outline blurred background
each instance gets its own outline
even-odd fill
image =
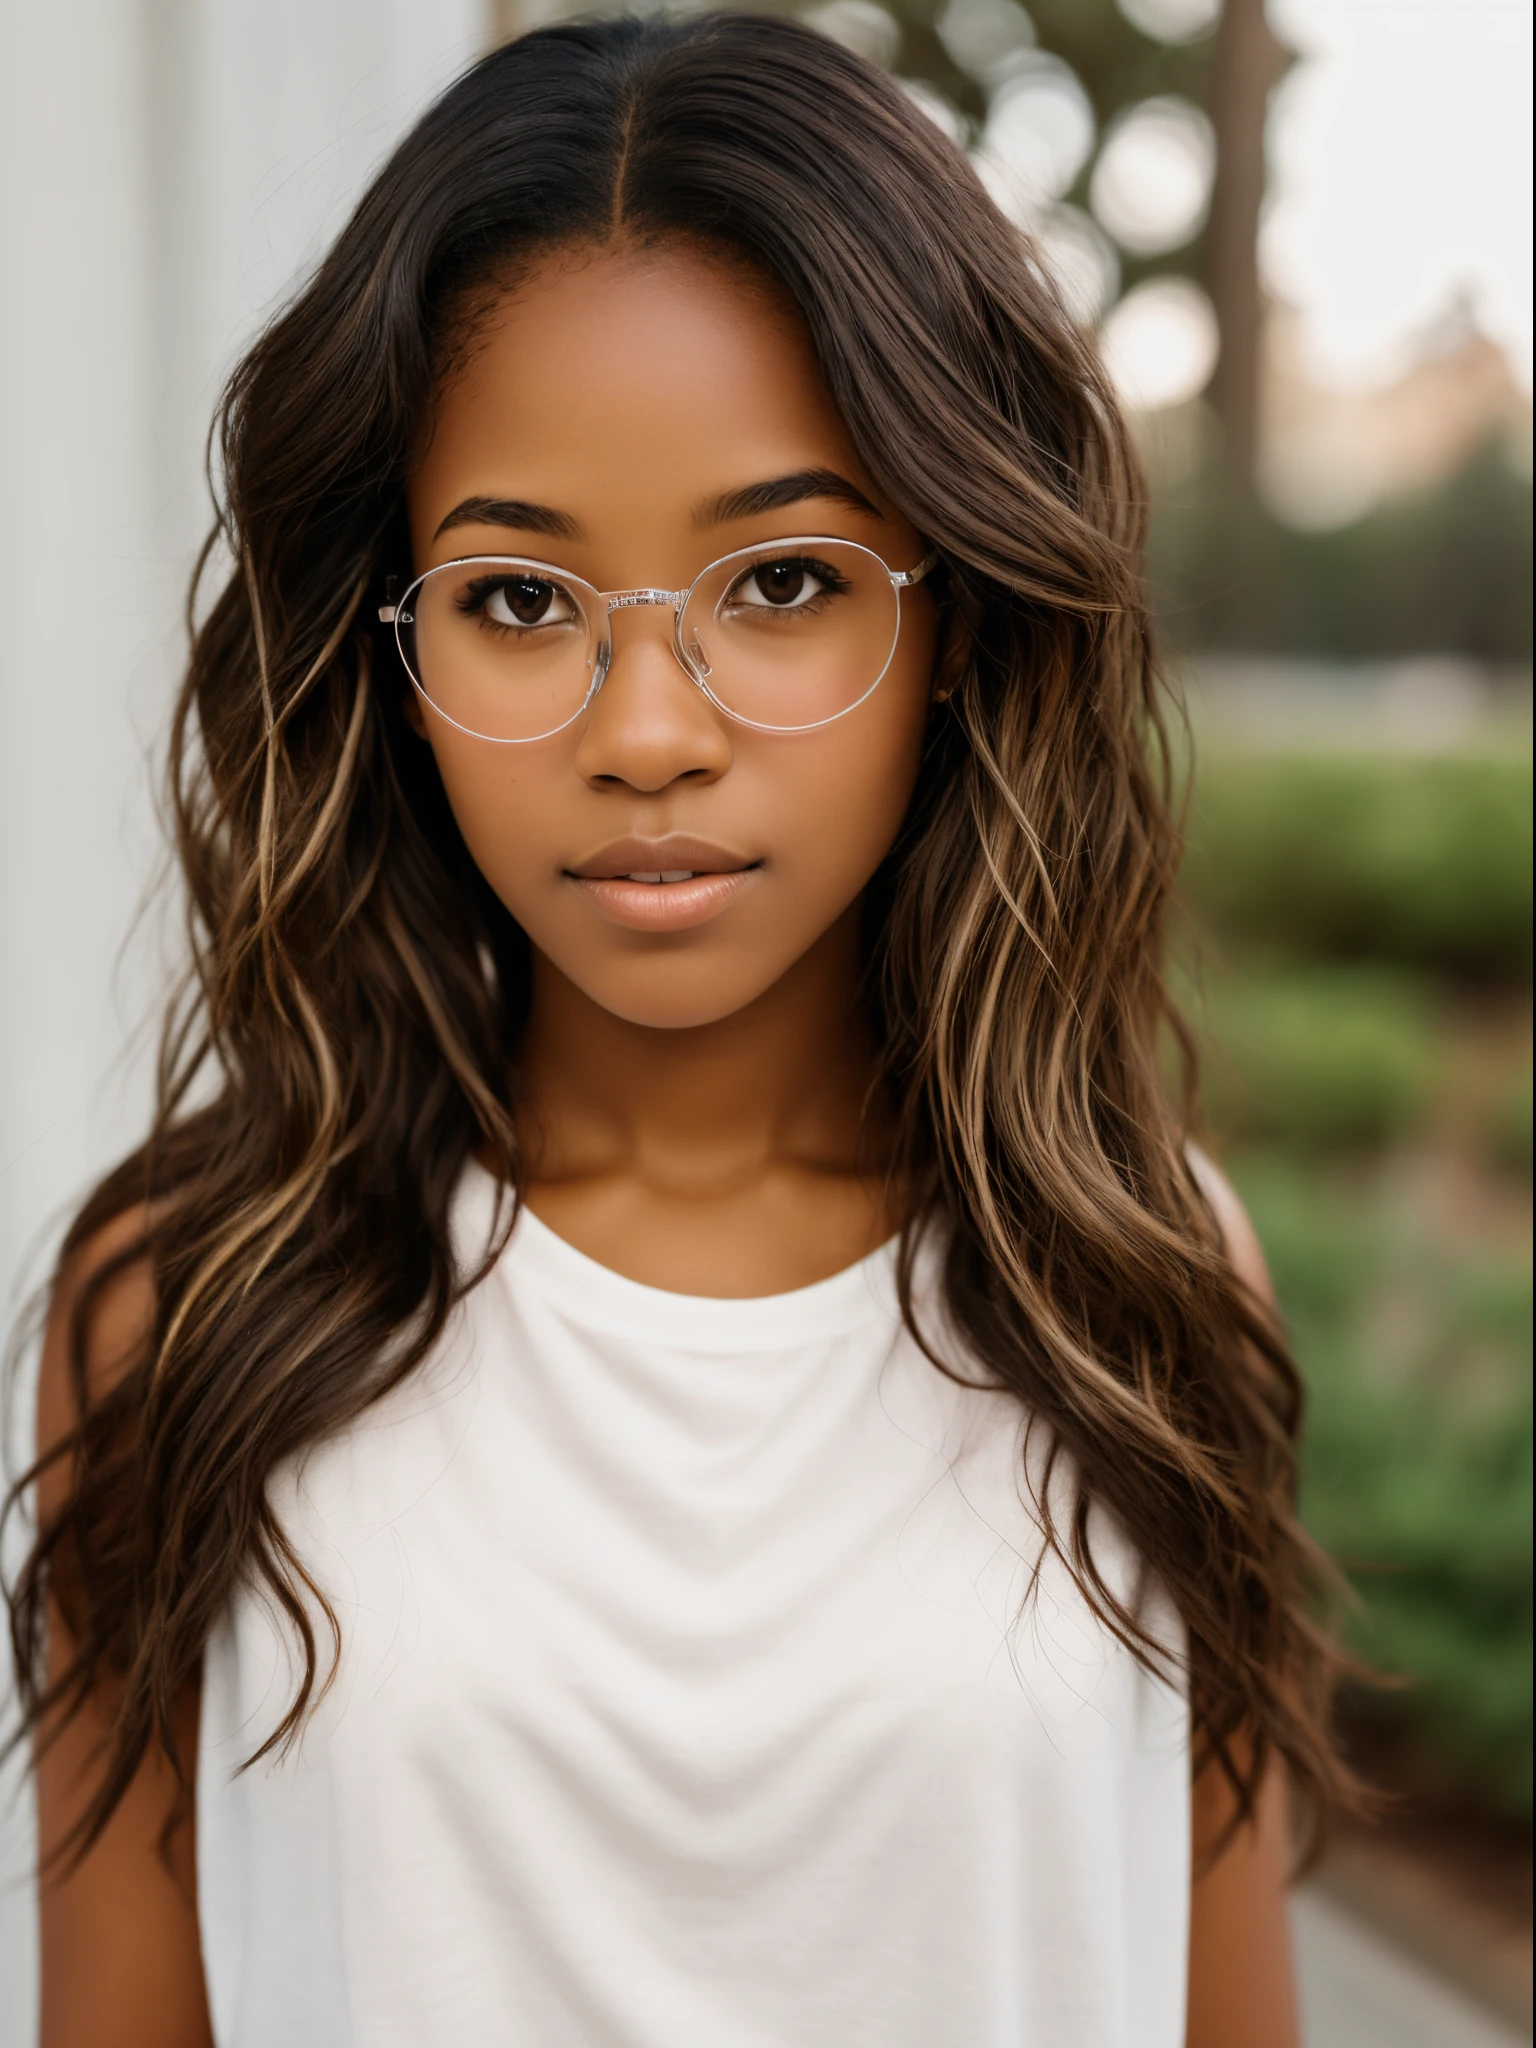
[[[1303,1512],[1356,1588],[1351,1644],[1398,1686],[1350,1690],[1345,1717],[1357,1763],[1395,1799],[1379,1827],[1346,1830],[1296,1907],[1310,2039],[1321,2048],[1529,2040],[1531,1752],[1531,9],[1521,0],[1013,0],[830,0],[792,10],[883,65],[963,147],[1103,350],[1134,420],[1153,492],[1152,573],[1166,660],[1188,706],[1196,773],[1177,977],[1203,1042],[1211,1138],[1258,1223],[1311,1395]],[[0,617],[0,1276],[8,1312],[44,1269],[70,1198],[139,1131],[148,1094],[145,1026],[174,929],[138,912],[158,859],[149,785],[179,654],[181,590],[207,515],[201,452],[221,376],[321,250],[381,156],[436,89],[487,46],[567,12],[559,0],[166,0],[4,0],[0,94]],[[0,1825],[0,2044],[21,2048],[33,2025],[28,1814],[13,1772]]]

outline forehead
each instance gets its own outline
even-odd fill
[[[805,323],[780,291],[739,262],[684,247],[557,254],[535,269],[477,322],[472,344],[439,395],[430,443],[412,483],[412,505],[424,517],[476,490],[515,490],[588,517],[591,492],[652,505],[677,496],[692,505],[713,490],[802,468],[831,467],[859,478],[859,464],[820,371]]]

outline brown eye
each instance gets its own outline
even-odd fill
[[[796,563],[773,563],[757,571],[757,581],[763,596],[770,605],[792,604],[802,597],[808,578],[804,569]]]
[[[568,622],[572,615],[571,601],[553,583],[532,576],[510,578],[498,583],[484,601],[484,613],[495,624],[526,629]]]
[[[741,609],[768,608],[787,610],[804,607],[827,587],[827,579],[817,575],[806,562],[791,559],[761,563],[741,580],[732,594],[732,602]]]

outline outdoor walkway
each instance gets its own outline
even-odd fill
[[[1305,1888],[1293,1898],[1292,1919],[1307,2048],[1530,2048],[1531,2036],[1490,2014],[1316,1889]]]

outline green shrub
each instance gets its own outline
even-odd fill
[[[1341,1191],[1315,1173],[1252,1157],[1233,1171],[1267,1251],[1309,1397],[1301,1509],[1310,1529],[1346,1570],[1362,1600],[1349,1630],[1352,1646],[1377,1669],[1409,1681],[1386,1709],[1409,1719],[1470,1788],[1511,1814],[1528,1819],[1532,1808],[1531,1281],[1528,1267],[1456,1256],[1401,1228],[1386,1201]]]
[[[1508,982],[1523,979],[1531,962],[1531,758],[1317,753],[1302,755],[1226,752],[1203,757],[1198,763],[1183,887],[1195,910],[1218,930],[1245,943],[1275,945],[1302,957],[1371,958]]]
[[[1495,441],[1478,452],[1458,474],[1422,492],[1381,506],[1346,528],[1304,533],[1288,528],[1213,469],[1161,495],[1151,522],[1150,569],[1162,630],[1175,646],[1342,659],[1370,659],[1431,653],[1464,655],[1500,666],[1531,660],[1532,481]]]
[[[1337,966],[1220,974],[1209,979],[1189,1011],[1204,1043],[1204,1101],[1213,1128],[1222,1139],[1269,1141],[1305,1148],[1354,1147],[1406,1135],[1421,1125],[1435,1086],[1441,1048],[1432,1008],[1423,988],[1412,978],[1382,968]]]
[[[1499,1168],[1530,1173],[1533,1159],[1533,1115],[1531,1074],[1529,1069],[1517,1077],[1495,1106],[1486,1130],[1487,1151],[1492,1164]]]

